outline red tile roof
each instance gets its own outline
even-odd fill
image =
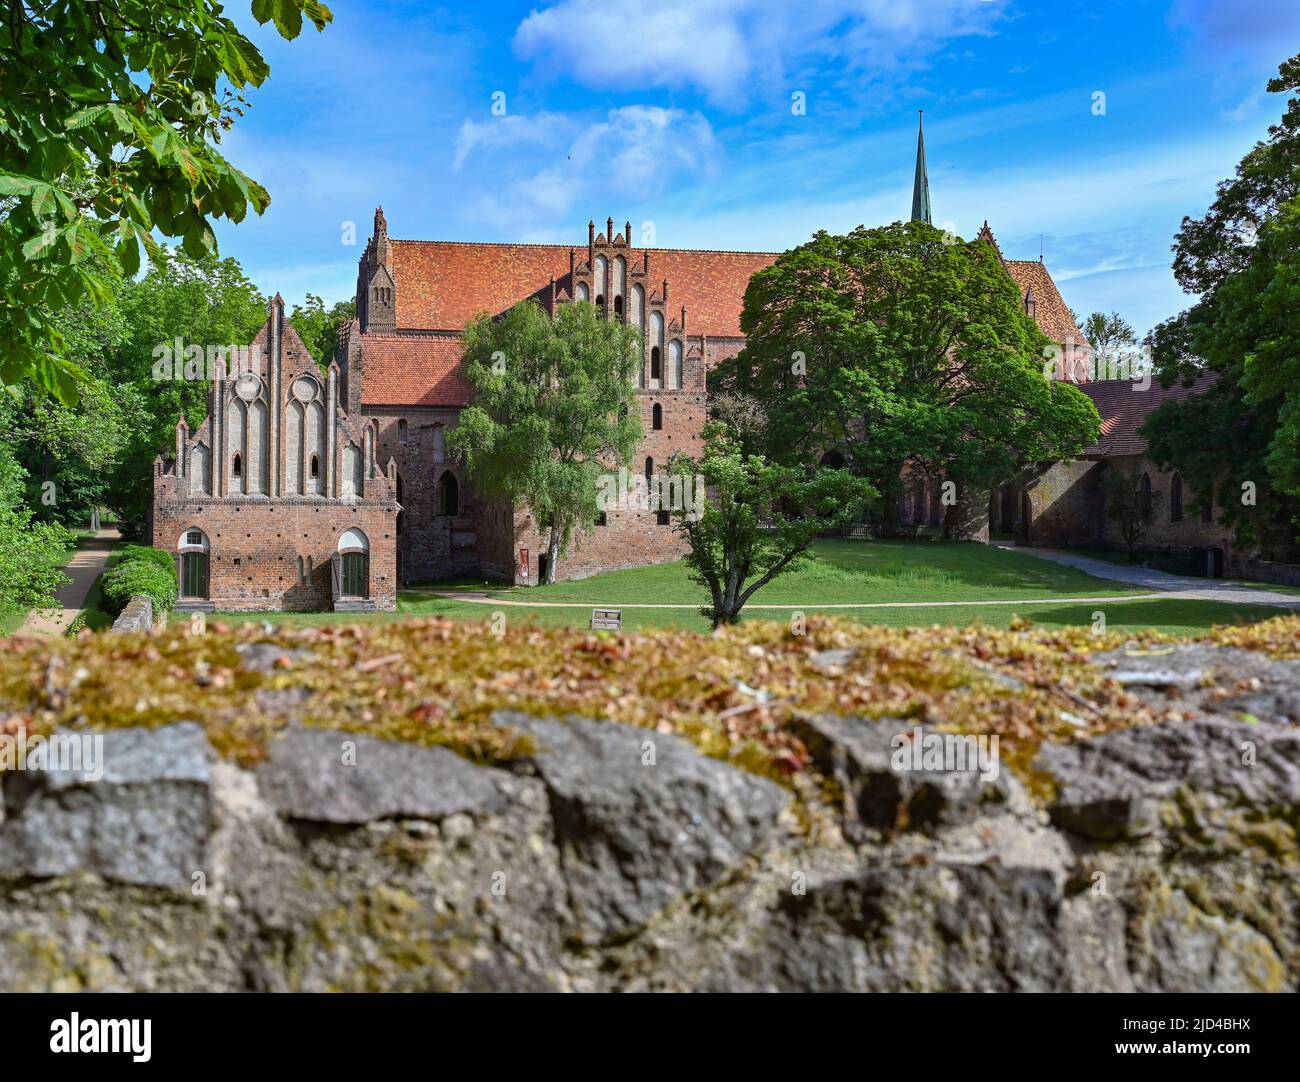
[[[1079,388],[1092,399],[1101,417],[1101,439],[1081,452],[1084,457],[1092,457],[1146,454],[1147,441],[1137,432],[1153,410],[1166,401],[1181,401],[1193,395],[1204,393],[1217,382],[1217,374],[1205,373],[1188,388],[1179,381],[1167,389],[1153,378],[1150,387],[1140,390],[1141,384],[1128,380],[1099,380],[1080,384]]]
[[[456,335],[410,334],[372,334],[361,337],[363,356],[363,395],[365,405],[385,405],[459,407],[469,403],[473,391],[460,371],[461,342]]]
[[[1052,341],[1063,344],[1070,338],[1078,345],[1086,342],[1045,265],[1038,261],[1004,260],[1004,265],[1020,290],[1022,301],[1032,288],[1035,305],[1035,319],[1044,332]]]
[[[573,293],[569,277],[571,251],[580,267],[587,259],[587,246],[389,240],[388,266],[396,281],[398,334],[364,335],[364,402],[376,405],[462,405],[469,401],[470,389],[458,372],[459,349],[454,335],[480,313],[499,314],[525,298],[544,296],[554,275],[558,292]],[[741,338],[740,319],[745,289],[752,274],[774,263],[778,253],[649,248],[650,270],[643,282],[648,296],[661,290],[664,279],[668,280],[670,318],[687,307],[686,335]],[[1023,293],[1033,287],[1036,320],[1053,341],[1084,340],[1045,267],[1037,261],[1003,261]],[[624,248],[633,282],[647,249]],[[437,335],[400,333],[404,331],[449,332]]]
[[[568,288],[569,252],[574,250],[578,264],[586,261],[586,246],[391,240],[389,264],[397,286],[397,321],[399,328],[460,331],[479,313],[499,314],[524,298],[541,295],[554,275],[558,287]],[[773,263],[778,253],[650,249],[650,273],[645,282],[648,295],[661,288],[664,279],[668,279],[670,314],[686,305],[688,335],[741,336],[739,322],[744,292],[752,273]],[[640,268],[644,249],[625,249],[630,271]]]

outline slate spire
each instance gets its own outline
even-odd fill
[[[911,216],[911,220],[932,224],[929,187],[924,144],[921,115],[922,111],[918,109],[918,141]]]

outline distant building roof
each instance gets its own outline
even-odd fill
[[[1080,384],[1078,388],[1091,398],[1101,417],[1101,436],[1098,442],[1084,449],[1082,457],[1104,457],[1146,454],[1148,441],[1137,432],[1149,415],[1160,405],[1168,401],[1180,401],[1208,390],[1217,380],[1217,374],[1205,373],[1190,386],[1184,386],[1180,381],[1167,388],[1153,378],[1149,387],[1143,390],[1131,380],[1099,380]]]

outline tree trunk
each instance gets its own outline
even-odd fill
[[[553,584],[557,581],[556,573],[560,551],[561,529],[558,524],[552,526],[548,543],[546,573],[542,584],[546,585]]]

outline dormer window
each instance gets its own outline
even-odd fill
[[[1030,318],[1035,318],[1036,306],[1036,302],[1032,287],[1030,287],[1026,293],[1024,301],[1025,309]]]

